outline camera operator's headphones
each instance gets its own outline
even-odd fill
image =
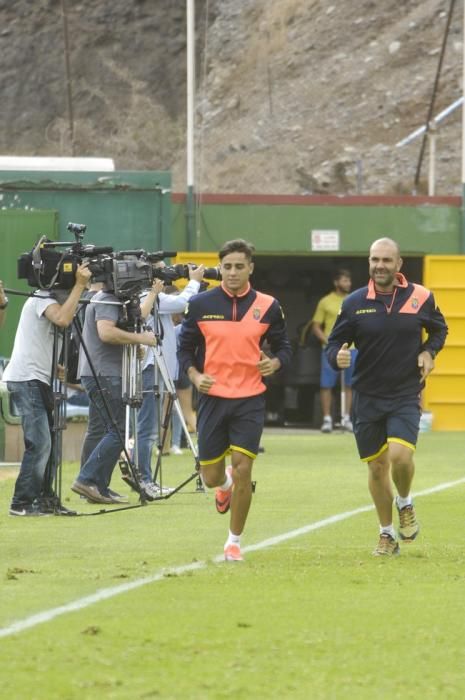
[[[31,252],[32,271],[37,285],[42,289],[49,289],[53,288],[59,277],[61,272],[61,264],[66,255],[65,251],[61,253],[53,249],[46,248],[45,243],[54,243],[44,235],[40,238],[38,242]],[[46,278],[45,284],[42,284],[42,278],[44,275]]]

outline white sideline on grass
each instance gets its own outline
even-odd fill
[[[170,574],[177,575],[204,568],[208,562],[204,561],[187,564],[169,569],[164,569],[150,576],[113,587],[99,590],[94,593],[64,605],[41,612],[13,623],[7,627],[0,629],[0,639],[50,621],[59,616],[72,612],[84,609],[94,604],[163,579]],[[373,504],[334,515],[299,528],[242,548],[244,553],[263,549],[342,521],[374,509]],[[454,481],[442,483],[436,486],[416,493],[414,497],[425,496],[457,486],[465,483],[465,478]],[[224,560],[222,555],[218,555],[211,560],[216,563]]]

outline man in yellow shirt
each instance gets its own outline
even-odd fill
[[[323,420],[321,431],[325,433],[331,432],[333,428],[333,423],[331,411],[332,389],[337,383],[340,373],[333,369],[327,361],[324,350],[344,299],[351,292],[351,273],[346,269],[337,269],[333,276],[334,291],[321,298],[318,304],[312,320],[312,331],[322,344],[320,383],[320,397]],[[356,350],[351,350],[352,358],[351,366],[344,371],[345,389],[345,412],[341,417],[342,427],[352,432],[352,424],[350,418],[350,414],[352,394],[351,388],[352,380],[352,369],[354,365]]]

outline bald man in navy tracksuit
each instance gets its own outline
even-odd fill
[[[335,368],[342,369],[350,365],[350,352],[348,348],[353,342],[358,351],[353,374],[353,395],[352,414],[354,431],[360,458],[369,464],[369,487],[377,512],[380,524],[380,539],[373,553],[377,556],[399,554],[399,546],[393,526],[393,494],[391,476],[397,490],[396,504],[400,522],[398,533],[401,540],[408,542],[416,538],[419,528],[410,492],[414,471],[413,456],[418,436],[420,416],[420,392],[424,387],[426,378],[434,367],[434,359],[443,346],[447,333],[447,326],[431,292],[421,285],[410,283],[400,272],[402,264],[398,243],[388,238],[383,238],[374,242],[370,248],[369,265],[370,280],[368,286],[358,289],[345,299],[326,348],[328,361]],[[422,335],[424,330],[427,334],[424,342]]]

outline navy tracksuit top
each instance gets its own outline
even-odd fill
[[[345,298],[335,325],[330,335],[326,349],[327,358],[332,367],[338,370],[336,356],[343,343],[354,344],[358,351],[355,363],[352,387],[360,392],[379,397],[405,396],[419,393],[425,384],[420,381],[420,371],[418,367],[418,355],[424,350],[430,351],[434,357],[443,347],[448,329],[443,315],[436,305],[433,294],[423,286],[409,283],[403,275],[398,273],[393,295],[378,294],[371,279],[367,286],[355,291]],[[425,330],[427,338],[422,337]]]

